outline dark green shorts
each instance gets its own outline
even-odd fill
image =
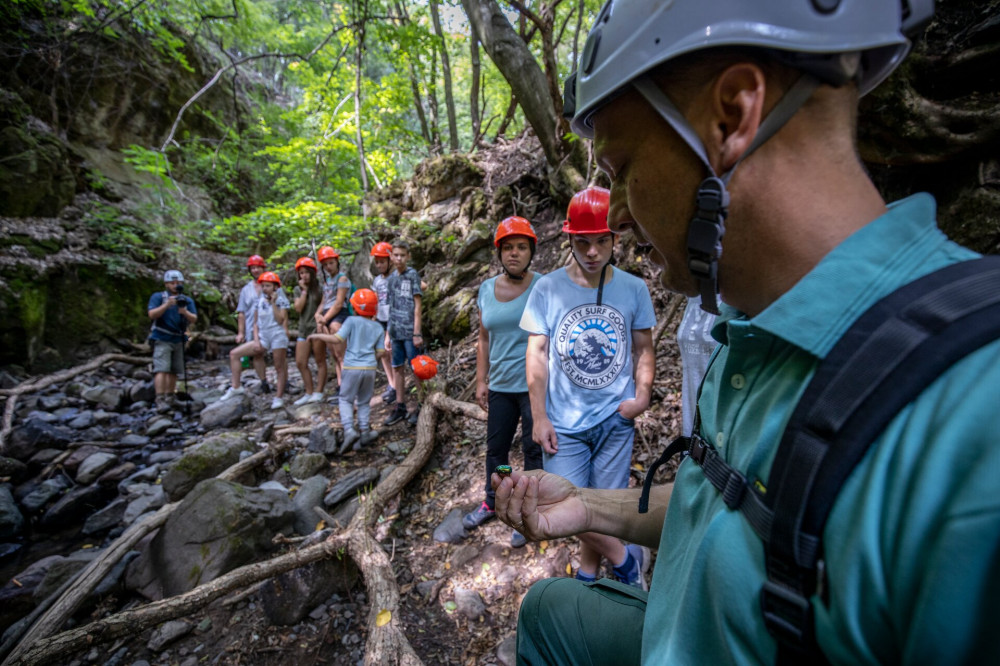
[[[565,665],[580,666],[610,664],[621,666],[640,663],[642,631],[648,593],[607,578],[590,583],[568,578],[553,578],[540,581],[529,590],[520,609],[517,632],[517,664],[522,665]]]

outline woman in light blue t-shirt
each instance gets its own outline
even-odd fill
[[[476,402],[488,412],[485,498],[479,507],[463,517],[463,525],[470,530],[495,516],[493,491],[489,477],[497,465],[509,463],[509,455],[519,419],[521,423],[525,470],[542,469],[542,450],[532,438],[532,421],[525,369],[525,358],[528,335],[519,325],[528,296],[538,276],[528,268],[536,250],[537,237],[527,219],[510,216],[501,222],[495,234],[495,243],[503,273],[487,280],[481,285],[477,302],[480,312],[480,324],[477,353]],[[525,545],[526,539],[515,530],[511,538],[511,545],[516,548]]]

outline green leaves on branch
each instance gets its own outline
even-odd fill
[[[265,206],[245,215],[229,217],[216,224],[210,235],[211,241],[225,247],[225,251],[232,254],[242,254],[261,253],[269,256],[271,261],[293,260],[311,252],[314,246],[331,245],[343,253],[358,249],[370,224],[378,221],[370,219],[366,222],[363,217],[344,213],[339,204],[314,201]]]

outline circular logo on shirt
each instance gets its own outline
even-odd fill
[[[614,382],[627,364],[625,338],[627,331],[625,319],[619,311],[606,305],[587,304],[570,310],[559,323],[556,329],[556,347],[561,367],[570,380],[579,387],[590,389],[600,389]]]

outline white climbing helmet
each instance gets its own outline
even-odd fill
[[[838,85],[855,78],[863,95],[886,78],[907,54],[910,44],[906,35],[925,24],[933,16],[934,0],[658,0],[607,0],[590,32],[574,80],[567,82],[566,115],[571,116],[573,130],[582,137],[592,137],[591,116],[631,81],[679,55],[715,47],[748,46],[769,49],[778,60],[814,75],[819,80]]]
[[[178,270],[167,270],[164,274],[163,281],[166,282],[178,281],[179,282],[184,282],[184,278],[182,273]]]

